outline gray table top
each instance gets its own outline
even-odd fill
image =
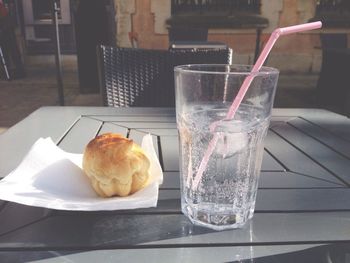
[[[0,200],[0,260],[32,260],[45,259],[49,262],[60,262],[64,259],[75,262],[118,261],[138,262],[148,258],[152,262],[204,262],[223,261],[266,260],[273,259],[277,262],[292,258],[299,262],[318,262],[329,256],[350,253],[350,230],[350,119],[325,110],[309,109],[275,109],[265,143],[265,149],[255,214],[252,220],[242,229],[217,232],[192,225],[181,212],[180,203],[177,130],[174,109],[148,108],[63,107],[43,107],[33,113],[0,136],[0,178],[4,177],[18,165],[33,143],[40,137],[51,137],[59,147],[68,152],[81,153],[88,142],[97,135],[106,132],[116,132],[121,133],[139,142],[143,135],[151,133],[164,173],[164,182],[160,190],[157,208],[102,212],[82,212],[62,211],[26,206]]]

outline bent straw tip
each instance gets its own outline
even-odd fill
[[[314,22],[303,24],[296,25],[282,28],[279,28],[275,30],[277,34],[281,35],[285,35],[295,33],[311,30],[317,29],[322,27],[322,23],[321,21],[318,21]]]
[[[314,21],[316,22],[312,22],[316,25],[316,24],[319,25],[319,27],[322,27],[322,21]]]
[[[321,28],[323,24],[322,25],[322,21],[314,21],[316,22],[311,22],[304,25],[309,25],[309,30],[316,29],[317,29]]]

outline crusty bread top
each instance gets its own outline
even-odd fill
[[[145,186],[149,178],[149,172],[150,162],[146,155],[141,148],[131,140],[126,138],[119,134],[108,133],[99,136],[89,142],[84,151],[83,164],[83,168],[86,174],[90,179],[93,187],[99,195],[105,197],[117,195],[124,196],[131,194],[139,190]]]

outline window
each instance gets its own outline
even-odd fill
[[[171,16],[167,21],[168,28],[182,27],[183,28],[202,28],[206,29],[213,28],[229,28],[231,29],[258,28],[262,29],[267,27],[269,22],[267,18],[261,16],[261,0],[171,0]]]
[[[260,14],[260,7],[261,5],[260,0],[171,0],[171,11],[172,15],[176,15],[187,14],[191,13],[208,15],[209,14],[214,14],[231,15],[237,13],[241,13]]]
[[[350,13],[350,1],[348,0],[318,0],[317,3],[316,10],[316,14],[320,15],[325,14],[323,15],[332,14],[339,14]]]
[[[34,20],[40,20],[51,19],[52,15],[52,3],[51,1],[43,0],[33,0],[33,12]],[[58,7],[60,7],[60,1],[58,1]],[[59,17],[61,20],[61,17],[59,13]]]

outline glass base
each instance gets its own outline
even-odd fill
[[[212,211],[203,210],[199,210],[189,205],[184,205],[182,208],[182,212],[188,217],[193,224],[220,231],[221,230],[231,229],[242,228],[246,223],[253,215],[250,211],[247,213],[241,213],[233,211],[229,211],[217,212],[213,213]]]

